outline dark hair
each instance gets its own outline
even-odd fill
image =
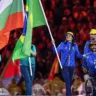
[[[93,50],[91,46],[92,46],[91,44],[89,48],[93,53]]]
[[[93,53],[93,50],[91,46],[94,45],[96,45],[96,44],[89,44],[89,48]]]
[[[70,47],[74,46],[74,43],[75,39],[73,35],[72,36],[72,46]],[[68,40],[67,42],[66,37],[67,33],[64,37],[64,43],[67,44]]]
[[[95,40],[91,40],[93,41],[89,43],[89,49],[92,45],[96,45],[96,41]]]

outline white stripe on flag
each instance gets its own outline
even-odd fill
[[[23,22],[24,20],[25,14],[24,5],[24,1],[22,0],[22,5],[23,17]]]
[[[0,0],[0,15],[11,3],[12,5],[13,0]]]

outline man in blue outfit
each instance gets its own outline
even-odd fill
[[[36,54],[36,49],[35,45],[32,44],[31,48],[30,57],[26,58],[20,59],[20,65],[21,73],[24,77],[26,88],[26,95],[32,95],[32,85],[35,71],[35,66],[36,60],[35,62]]]
[[[90,36],[90,40],[86,42],[84,49],[84,54],[86,54],[90,52],[90,50],[88,46],[89,46],[89,42],[90,44],[92,40],[96,40],[96,29],[91,29],[90,34],[89,32]]]
[[[79,58],[83,58],[83,57],[80,53],[78,49],[78,45],[75,43],[74,42],[74,34],[71,32],[67,32],[66,36],[65,37],[65,41],[60,43],[61,44],[57,47],[57,51],[60,52],[61,56],[60,60],[61,58],[61,63],[64,69],[63,71],[62,69],[62,75],[64,79],[66,86],[66,96],[72,96],[71,87],[72,83],[72,79],[74,71],[75,65],[75,56],[77,56]],[[55,52],[54,45],[52,47],[54,52]],[[54,40],[51,42],[54,43]]]
[[[85,57],[88,55],[86,54],[90,54],[91,50],[90,51],[89,44],[94,40],[96,40],[96,29],[91,29],[90,34],[89,32],[90,36],[90,40],[86,42],[84,49],[84,55],[86,55]],[[83,59],[83,63],[85,63],[86,63],[85,58]],[[85,65],[86,65],[87,64],[85,64]]]
[[[85,54],[86,55],[85,60],[85,61],[82,66],[84,74],[85,73],[87,73],[88,71],[89,76],[94,77],[96,77],[96,41],[92,41],[89,45],[89,48],[91,52],[88,54],[87,55]],[[96,90],[93,90],[93,96],[96,96]],[[95,79],[95,81],[96,81],[96,80]],[[94,83],[93,82],[93,84],[94,84]]]
[[[89,45],[89,49],[92,51],[90,53],[86,55],[85,53],[86,57],[85,58],[86,63],[83,63],[82,68],[83,66],[83,70],[86,74],[87,70],[86,68],[88,67],[88,74],[94,76],[96,76],[96,41],[92,41]]]

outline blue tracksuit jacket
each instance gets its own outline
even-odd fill
[[[91,73],[96,73],[96,53],[90,52],[85,59],[85,62],[87,63],[83,63],[82,67],[84,68],[88,67],[88,71],[89,75]]]
[[[61,42],[59,46],[57,47],[57,51],[61,53],[61,62],[62,66],[68,66],[75,67],[75,55],[79,58],[83,58],[83,57],[80,53],[78,49],[78,48],[77,44],[74,44],[72,48],[71,52],[67,61],[65,65],[64,64],[65,61],[69,53],[71,46],[72,42],[66,42],[68,43]],[[52,48],[55,53],[55,49],[53,44]]]
[[[84,54],[86,54],[90,52],[92,50],[89,49],[89,45],[91,42],[91,40],[90,40],[86,42],[84,49]]]

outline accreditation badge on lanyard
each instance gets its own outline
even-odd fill
[[[94,63],[96,69],[96,60],[94,60]]]

